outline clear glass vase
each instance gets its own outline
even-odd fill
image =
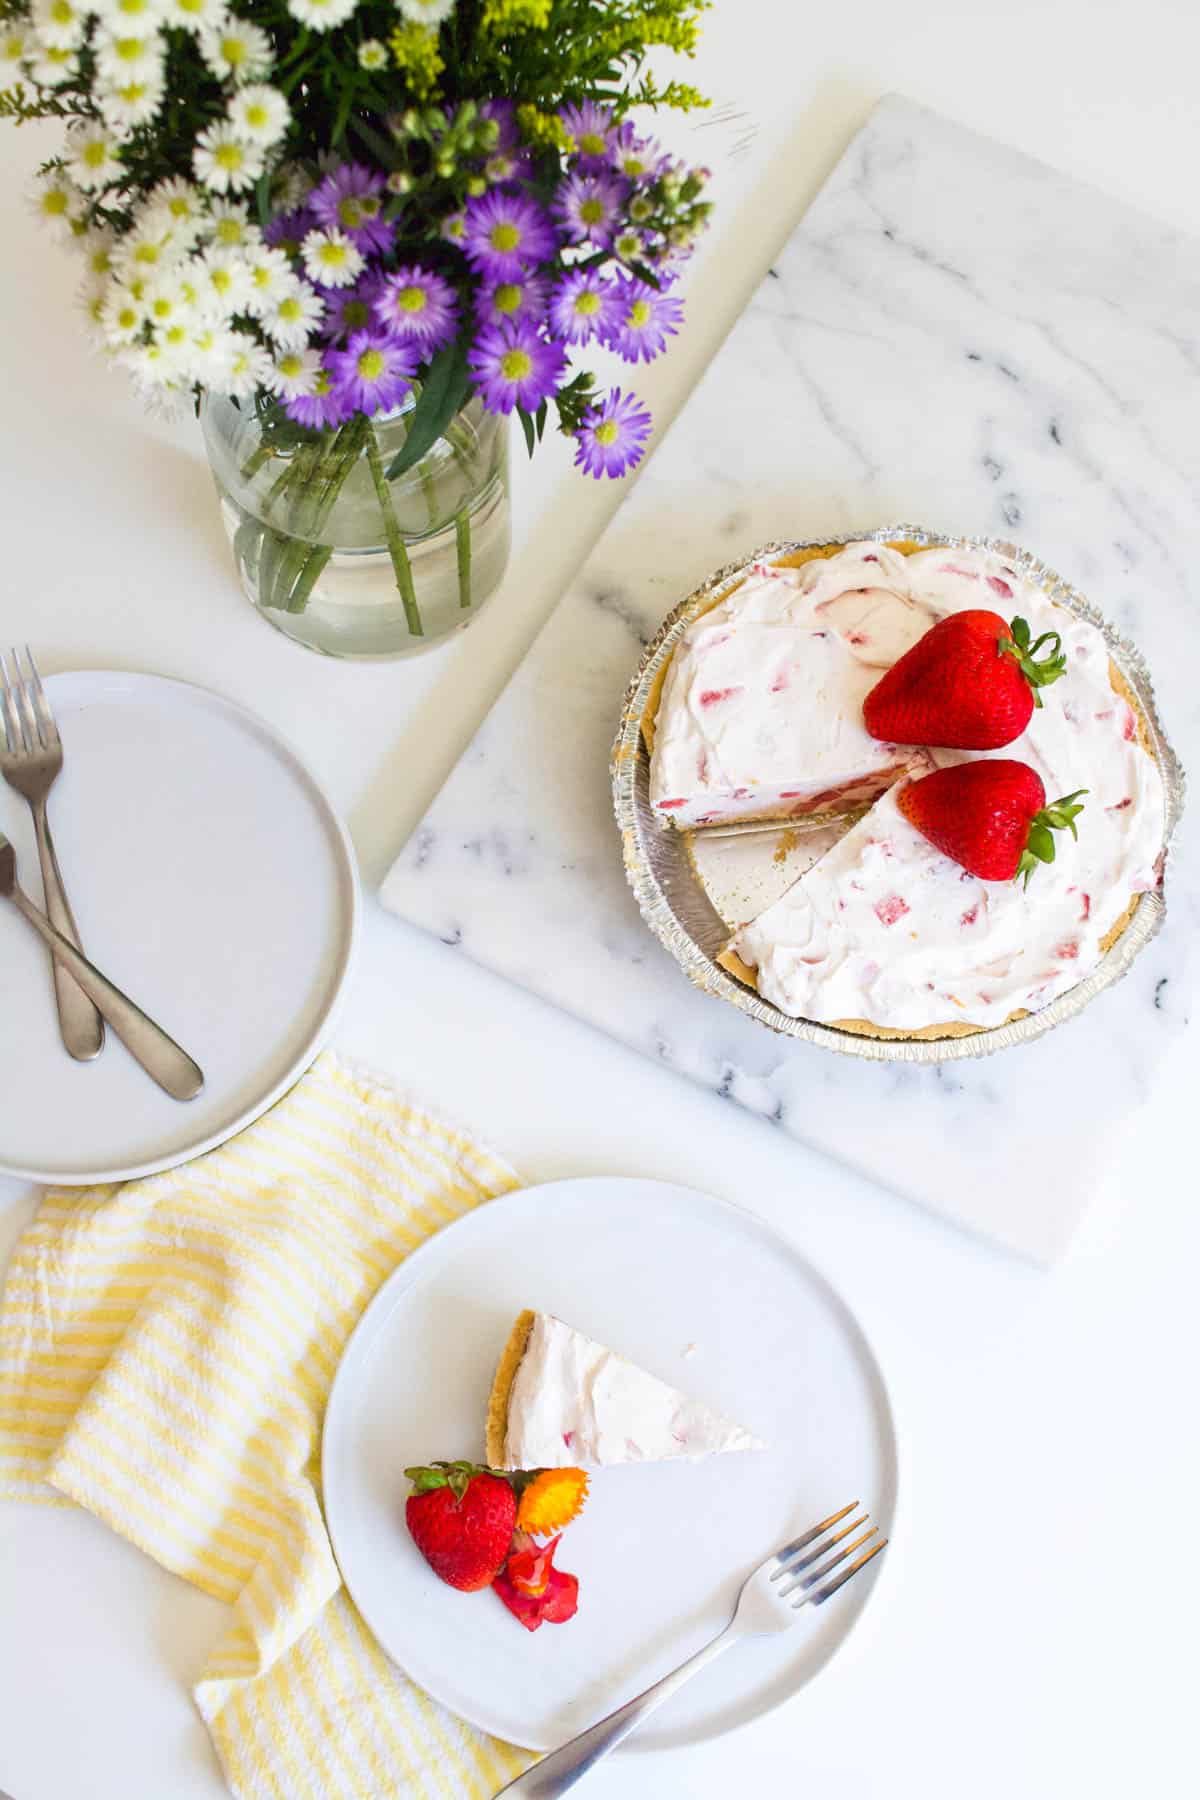
[[[405,448],[413,403],[370,422],[358,416],[337,429],[308,433],[257,411],[253,403],[208,396],[202,406],[202,427],[224,522],[243,589],[264,618],[287,636],[313,650],[340,658],[383,659],[407,656],[435,646],[471,622],[502,578],[510,551],[507,419],[487,412],[473,398],[420,459],[394,475],[390,470]]]

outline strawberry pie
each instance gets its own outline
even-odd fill
[[[740,818],[777,818],[874,799],[872,807],[775,903],[737,928],[721,963],[785,1013],[877,1036],[944,1036],[989,1027],[1042,1007],[1093,970],[1131,918],[1138,896],[1160,881],[1165,810],[1162,778],[1131,693],[1096,626],[1055,604],[1008,560],[986,550],[897,547],[871,542],[811,555],[799,566],[756,564],[737,590],[690,626],[668,668],[652,728],[651,801],[660,819],[693,827]],[[1027,726],[1006,746],[968,752],[922,732],[923,751],[869,734],[863,704],[886,673],[944,618],[980,608],[1016,622],[1020,643],[1008,646],[1018,661],[1044,637],[1052,643],[1048,684],[1037,692]],[[1033,771],[1049,797],[1085,795],[1055,853],[1027,884],[980,879],[940,850],[904,813],[904,789],[924,774],[982,756],[1016,759]]]
[[[652,732],[651,805],[662,821],[685,827],[845,813],[874,799],[918,761],[912,749],[876,741],[863,724],[863,701],[889,663],[927,628],[928,615],[907,600],[898,612],[892,591],[871,585],[885,574],[885,546],[861,545],[840,573],[831,564],[811,563],[802,572],[759,562],[733,594],[697,620],[683,636],[671,660]]]
[[[500,1360],[489,1404],[487,1422],[487,1456],[496,1469],[550,1469],[569,1465],[596,1466],[685,1458],[697,1460],[713,1454],[763,1448],[761,1442],[748,1431],[553,1316],[528,1310],[519,1315]]]

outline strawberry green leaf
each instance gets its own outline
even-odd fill
[[[1053,631],[1046,632],[1031,642],[1030,626],[1023,618],[1014,617],[1010,625],[1010,636],[997,639],[998,654],[1012,654],[1032,688],[1035,705],[1040,707],[1042,702],[1039,690],[1057,680],[1066,672],[1067,662],[1060,635]],[[1053,646],[1039,661],[1039,652],[1047,645]]]
[[[1032,820],[1026,845],[1021,855],[1014,880],[1022,880],[1027,888],[1030,877],[1041,863],[1052,863],[1056,856],[1056,846],[1053,834],[1056,830],[1069,829],[1073,838],[1077,838],[1075,819],[1084,810],[1081,797],[1089,790],[1077,790],[1039,811]]]

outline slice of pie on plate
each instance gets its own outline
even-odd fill
[[[488,1465],[499,1470],[602,1465],[685,1458],[695,1460],[719,1453],[764,1448],[753,1434],[551,1315],[527,1309],[518,1316],[499,1362],[488,1406],[486,1436]]]

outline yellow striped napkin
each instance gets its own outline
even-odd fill
[[[321,1513],[320,1444],[324,1405],[343,1346],[372,1294],[406,1254],[445,1223],[516,1184],[514,1173],[494,1156],[403,1099],[387,1082],[326,1053],[289,1094],[238,1138],[184,1167],[130,1184],[50,1193],[16,1248],[0,1307],[0,1496],[86,1507],[173,1572],[230,1604],[230,1621],[194,1692],[230,1785],[239,1800],[485,1799],[529,1764],[528,1754],[482,1734],[445,1712],[382,1656],[342,1586]]]

